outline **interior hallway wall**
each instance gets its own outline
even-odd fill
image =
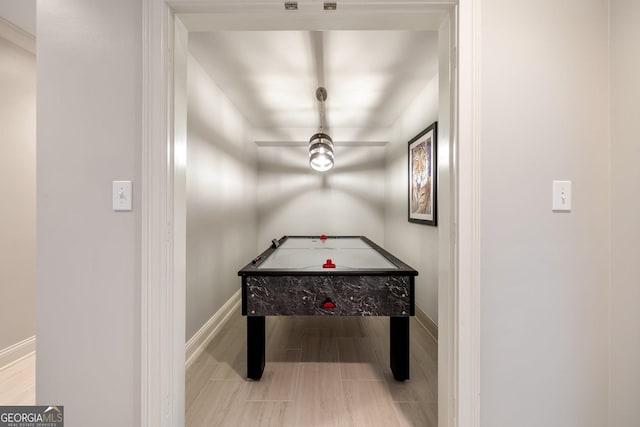
[[[240,287],[240,279],[236,273],[257,254],[256,159],[256,146],[248,140],[249,128],[243,117],[197,61],[189,54],[187,77],[188,104],[187,117],[187,187],[186,326],[186,340],[190,339],[221,307]]]
[[[38,2],[37,13],[37,190],[37,307],[36,402],[41,405],[60,404],[65,406],[65,426],[140,426],[141,331],[141,154],[142,10],[140,1],[122,0],[48,0]],[[133,180],[133,212],[112,211],[112,180]]]
[[[406,109],[393,126],[392,142],[386,146],[385,184],[387,188],[387,196],[385,200],[385,244],[387,249],[419,272],[416,278],[416,305],[425,312],[434,323],[438,324],[438,228],[414,223],[408,222],[408,142],[420,132],[432,123],[438,120],[438,103],[439,79],[437,74]]]
[[[610,244],[609,111],[608,0],[567,0],[559,2],[492,0],[483,0],[481,12],[481,183],[480,267],[481,419],[482,427],[600,427],[608,425],[608,305]],[[572,180],[572,212],[552,213],[552,180]]]
[[[259,215],[259,249],[263,250],[269,246],[272,239],[288,235],[364,235],[380,245],[384,245],[384,203],[385,197],[384,166],[384,146],[335,146],[336,166],[331,170],[324,173],[313,171],[308,164],[308,145],[303,143],[295,147],[259,147],[258,209]]]
[[[640,419],[640,318],[638,306],[640,299],[640,270],[638,242],[640,242],[640,200],[637,196],[640,183],[640,106],[640,51],[637,46],[640,39],[640,3],[636,0],[611,0],[610,42],[611,54],[611,222],[611,241],[610,340],[611,344],[610,377],[610,427],[625,427],[637,425]]]
[[[35,335],[36,327],[36,247],[35,222],[36,177],[35,172],[36,152],[36,62],[33,54],[0,37],[0,143],[3,152],[0,158],[0,193],[3,199],[0,226],[0,351]]]

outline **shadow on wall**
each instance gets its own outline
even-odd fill
[[[255,152],[246,148],[245,140],[233,141],[229,140],[225,135],[221,134],[215,124],[207,120],[199,110],[191,111],[190,109],[188,123],[188,140],[196,138],[221,151],[232,158],[238,163],[249,167],[254,168],[256,163]]]
[[[312,170],[309,165],[308,148],[306,144],[292,147],[287,146],[281,147],[260,147],[260,156],[258,162],[258,169],[260,173],[269,174],[290,174],[313,175],[329,178],[341,174],[375,171],[382,171],[385,167],[385,152],[384,147],[372,147],[368,146],[354,147],[340,146],[335,148],[336,166],[328,172],[320,173]]]
[[[384,146],[340,147],[336,154],[339,165],[327,173],[320,173],[312,170],[308,165],[308,153],[306,145],[301,146],[259,147],[258,163],[259,167],[258,211],[259,219],[262,224],[286,223],[290,226],[304,222],[311,224],[352,224],[363,211],[368,211],[369,223],[373,217],[381,216],[384,209]],[[291,220],[276,219],[283,215]],[[375,226],[380,226],[374,221]]]
[[[362,190],[352,186],[343,185],[337,184],[333,188],[338,191],[347,194],[353,198],[358,200],[371,207],[372,210],[379,211],[383,211],[385,206],[384,196],[384,192],[382,190],[380,193],[376,194]]]
[[[375,171],[382,171],[385,167],[385,154],[384,147],[376,147],[372,149],[372,147],[343,147],[336,147],[335,153],[336,159],[336,166],[330,171],[328,175]]]
[[[320,175],[311,170],[308,161],[307,145],[299,147],[263,147],[259,148],[261,155],[258,161],[258,171],[262,174],[274,174],[283,175],[287,174],[296,175],[308,175],[315,174]]]
[[[328,189],[328,184],[324,176],[312,172],[305,162],[305,157],[300,155],[303,151],[296,147],[278,147],[278,154],[267,158],[260,156],[258,162],[259,177],[258,204],[258,218],[268,218],[277,213],[278,209],[285,204],[290,202],[303,195],[321,189]],[[301,160],[296,163],[295,158]]]

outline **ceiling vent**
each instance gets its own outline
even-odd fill
[[[296,2],[285,2],[284,4],[285,10],[298,10],[298,3]]]
[[[337,8],[337,3],[335,2],[325,2],[324,5],[324,10],[331,11],[335,11]]]

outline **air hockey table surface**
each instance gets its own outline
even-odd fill
[[[322,236],[316,237],[293,236],[282,238],[280,243],[272,245],[273,251],[260,263],[256,262],[258,270],[301,270],[307,272],[345,271],[394,270],[404,267],[404,263],[394,263],[388,253],[367,239],[359,236],[331,237]],[[330,259],[334,266],[326,265]]]

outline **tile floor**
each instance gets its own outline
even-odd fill
[[[267,317],[267,364],[260,382],[246,380],[246,321],[237,310],[203,354],[186,371],[186,423],[187,427],[231,426],[235,427],[256,426],[300,427],[343,426],[383,427],[402,426],[437,427],[437,343],[415,319],[411,318],[411,380],[403,382],[394,381],[389,366],[388,318],[364,317]],[[33,405],[35,401],[35,355],[30,356],[0,371],[0,405]]]
[[[437,343],[415,319],[411,318],[411,380],[397,383],[393,378],[389,366],[388,318],[366,317],[267,317],[267,362],[261,382],[246,380],[246,332],[245,319],[237,311],[203,353],[187,370],[186,385],[186,425],[190,427],[211,426],[286,426],[305,427],[328,426],[354,426],[373,427],[412,426],[437,427]]]
[[[0,406],[9,405],[35,405],[35,353],[32,354],[6,367],[0,369]]]

